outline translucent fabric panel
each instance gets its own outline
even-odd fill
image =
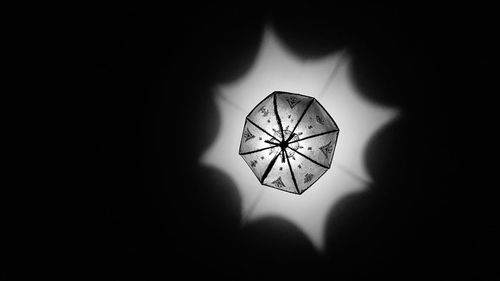
[[[276,144],[277,142],[272,139],[273,138],[263,131],[247,120],[245,123],[240,143],[239,154],[255,151],[273,146],[274,145],[265,142],[273,140]]]
[[[291,148],[287,148],[286,150],[289,157],[290,165],[294,174],[299,191],[299,193],[303,193],[307,189],[323,175],[328,169],[324,167],[318,165],[290,149]]]
[[[254,173],[260,182],[266,170],[269,165],[276,154],[280,152],[277,148],[276,150],[270,149],[266,149],[264,150],[248,154],[241,155],[250,168]]]
[[[276,102],[279,116],[282,124],[283,130],[288,130],[292,131],[302,115],[305,111],[309,104],[313,99],[313,98],[301,95],[282,92],[277,92],[276,97]]]
[[[289,147],[301,153],[307,157],[313,160],[326,167],[330,167],[333,157],[338,135],[338,131],[337,131],[311,137],[301,140],[296,141],[289,144]]]
[[[304,116],[298,125],[294,133],[299,135],[301,139],[306,137],[330,131],[334,131],[338,130],[338,128],[333,120],[329,115],[315,99],[307,110]]]
[[[281,132],[277,120],[275,113],[274,100],[274,94],[272,94],[267,97],[253,109],[251,113],[247,116],[247,120],[251,121],[257,126],[276,138],[281,141],[281,137],[280,136]]]
[[[282,157],[280,154],[277,159],[269,173],[265,179],[264,178],[263,184],[268,186],[289,192],[294,193],[298,193],[294,183],[290,169],[287,162],[286,157],[284,164],[282,161]]]

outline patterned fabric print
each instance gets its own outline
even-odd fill
[[[288,98],[286,98],[286,99],[290,107],[291,108],[293,109],[297,104],[301,102],[302,101],[297,98],[297,97],[292,96]]]
[[[318,115],[316,115],[316,120],[319,124],[324,125],[325,123],[325,122],[324,118]]]
[[[252,134],[248,128],[249,127],[247,127],[243,134],[243,138],[245,139],[245,143],[246,142],[251,139],[255,137],[256,136]]]
[[[309,173],[306,173],[304,177],[304,181],[302,182],[307,183],[309,182],[313,179],[314,175]]]
[[[263,117],[267,117],[269,114],[269,109],[266,108],[266,106],[261,106],[263,107],[260,107],[259,111],[262,115]]]
[[[285,187],[285,186],[281,178],[282,177],[278,177],[275,181],[272,182],[272,184],[279,188]]]
[[[331,141],[329,143],[321,147],[320,148],[320,149],[326,158],[329,158],[329,156],[332,152],[333,151],[333,147]]]

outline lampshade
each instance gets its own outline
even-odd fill
[[[316,99],[305,95],[276,91],[269,95],[263,100],[247,115],[240,144],[239,153],[259,180],[261,184],[295,194],[301,194],[315,183],[331,166],[339,131],[338,126],[330,115]]]

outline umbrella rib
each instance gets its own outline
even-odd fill
[[[347,167],[343,165],[338,163],[339,162],[335,162],[336,167],[339,168],[348,174],[352,177],[364,184],[369,185],[371,182],[368,180],[359,175],[355,172],[351,170]]]
[[[240,155],[245,155],[254,153],[269,149],[273,148],[278,146],[279,145],[274,145],[272,146],[263,148],[247,152],[244,152],[238,154]]]
[[[219,92],[218,91],[217,96],[222,100],[236,109],[244,113],[245,111],[242,107],[237,104],[229,99],[223,94]]]
[[[325,94],[328,87],[334,79],[339,71],[340,71],[340,68],[344,62],[344,58],[345,58],[347,54],[347,50],[345,49],[344,49],[341,54],[338,60],[330,74],[325,83],[322,89],[319,93],[317,97],[318,99],[322,97]]]
[[[282,140],[280,141],[284,141],[285,140],[284,137],[283,127],[278,113],[277,102],[277,94],[275,93],[273,97],[274,111],[276,118],[278,124],[281,132]]]
[[[288,157],[288,153],[284,149],[287,160],[289,168],[291,173],[292,179],[293,181],[298,194],[300,194],[300,190],[299,190],[295,176],[293,170],[291,166],[290,161]]]
[[[312,98],[308,105],[306,107],[302,114],[299,118],[292,131],[291,132],[290,136],[293,136],[294,133],[299,124],[305,115],[307,111],[312,104],[314,100],[314,98]]]
[[[261,184],[262,184],[268,175],[275,163],[277,159],[280,154],[281,153],[277,153],[271,161],[266,169],[266,170],[263,175],[261,180]]]
[[[277,138],[270,134],[266,131],[251,120],[247,117],[247,120],[256,127],[265,133],[272,138],[279,142],[281,141],[277,139]]]
[[[329,167],[322,164],[314,160],[303,154],[297,150],[294,149],[290,147],[287,148],[289,148],[305,158],[317,165],[318,165],[324,168],[329,169]]]
[[[323,135],[336,132],[340,131],[338,130],[330,130],[332,131],[328,131],[314,135],[309,136],[304,138],[292,141],[287,144],[289,144],[305,140],[311,138],[317,137]]]

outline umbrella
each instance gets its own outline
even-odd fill
[[[330,168],[332,161],[339,132],[339,129],[334,120],[317,100],[309,96],[279,91],[274,91],[263,100],[247,115],[240,144],[239,153],[259,180],[261,184],[292,193],[301,194],[313,184]]]

